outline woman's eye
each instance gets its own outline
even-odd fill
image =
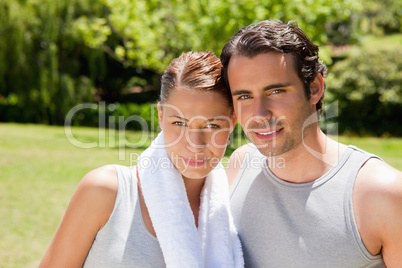
[[[213,129],[218,128],[220,128],[220,126],[216,124],[207,124],[206,127],[207,128]]]
[[[184,122],[176,121],[172,123],[173,125],[182,126],[186,126],[186,124]]]

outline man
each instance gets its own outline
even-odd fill
[[[236,115],[246,134],[252,143],[241,147],[232,154],[227,170],[231,189],[231,203],[234,220],[243,245],[246,267],[386,267],[402,267],[402,181],[401,172],[391,167],[375,156],[352,146],[346,146],[329,139],[320,129],[318,123],[324,92],[324,75],[327,67],[318,59],[318,48],[297,26],[279,21],[264,21],[241,29],[222,49],[223,76],[232,94]]]

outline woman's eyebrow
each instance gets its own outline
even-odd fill
[[[212,118],[204,120],[206,121],[204,122],[220,121],[228,121],[228,120],[225,116],[221,117],[223,116],[219,116]],[[177,115],[172,115],[168,117],[173,118],[174,118],[185,121],[186,122],[190,121],[189,120],[189,119],[184,118]],[[200,117],[202,117],[201,115]]]
[[[188,119],[175,115],[170,115],[172,116],[168,116],[172,118],[173,116],[173,118],[177,118],[177,119],[185,121],[190,121]]]
[[[229,121],[228,118],[220,116],[217,117],[205,120],[207,121],[205,122],[218,121]]]

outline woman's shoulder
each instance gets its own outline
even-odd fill
[[[136,166],[109,165],[105,165],[89,172],[84,176],[79,186],[87,190],[96,192],[104,197],[108,197],[104,195],[109,195],[113,201],[116,197],[118,189],[123,192],[134,187],[136,188],[138,181],[137,177]]]
[[[107,221],[114,208],[116,198],[118,189],[118,175],[116,169],[113,165],[105,165],[88,172],[82,179],[74,195],[81,200],[80,204],[85,204],[85,205],[89,211],[97,211],[97,216],[100,221],[100,227],[102,227]]]
[[[106,165],[95,169],[87,173],[80,182],[80,186],[88,190],[90,189],[95,190],[102,190],[108,192],[116,192],[118,185],[118,177],[116,169],[113,165]]]
[[[40,267],[55,267],[60,266],[77,267],[82,265],[97,233],[107,222],[113,210],[117,193],[118,184],[117,177],[117,173],[115,167],[107,165],[93,170],[87,173],[82,179],[76,189],[70,201],[66,211],[51,243],[43,259]]]

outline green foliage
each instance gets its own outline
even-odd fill
[[[400,116],[402,112],[402,54],[401,50],[388,49],[374,50],[356,49],[345,60],[337,62],[330,70],[328,78],[326,80],[327,84],[326,103],[332,103],[337,100],[339,104],[339,119],[341,132],[350,132],[362,135],[393,135],[402,136],[402,120]]]
[[[126,103],[116,103],[107,105],[103,102],[98,105],[94,104],[92,108],[81,109],[74,114],[71,121],[72,125],[77,126],[82,126],[101,127],[113,129],[141,130],[144,131],[156,131],[158,128],[158,123],[157,108],[156,104],[144,103],[146,104]]]
[[[54,1],[50,0],[28,0],[24,1],[2,0],[0,6],[0,109],[4,111],[1,115],[0,120],[6,121],[56,123],[62,123],[66,112],[76,103],[94,100],[94,81],[89,78],[86,70],[97,69],[97,65],[86,64],[84,59],[90,57],[92,53],[86,51],[84,45],[79,36],[74,22],[81,14],[96,11],[96,6],[101,5],[96,1],[88,0],[84,1],[78,0],[69,1],[63,0]],[[17,102],[10,102],[13,97],[17,96]],[[16,115],[13,111],[20,111]],[[103,15],[100,11],[97,15]]]
[[[376,34],[380,35],[384,34],[399,33],[402,31],[402,1],[398,0],[369,0],[364,2],[364,7],[361,14],[358,19],[359,23],[359,26],[364,33]]]
[[[312,0],[292,1],[261,1],[251,0],[235,1],[231,0],[221,1],[206,0],[194,1],[173,0],[169,1],[143,0],[131,1],[109,0],[102,1],[111,11],[105,20],[101,18],[94,18],[90,20],[83,16],[79,21],[80,25],[78,28],[85,37],[86,45],[93,47],[102,47],[116,59],[127,65],[133,65],[155,70],[159,72],[163,71],[172,59],[189,50],[212,51],[219,55],[221,49],[228,39],[238,30],[242,27],[266,19],[295,20],[298,24],[312,39],[320,44],[327,42],[325,27],[330,21],[346,19],[356,10],[360,8],[360,2],[351,0],[345,1]],[[121,39],[119,43],[107,44],[112,32]]]

